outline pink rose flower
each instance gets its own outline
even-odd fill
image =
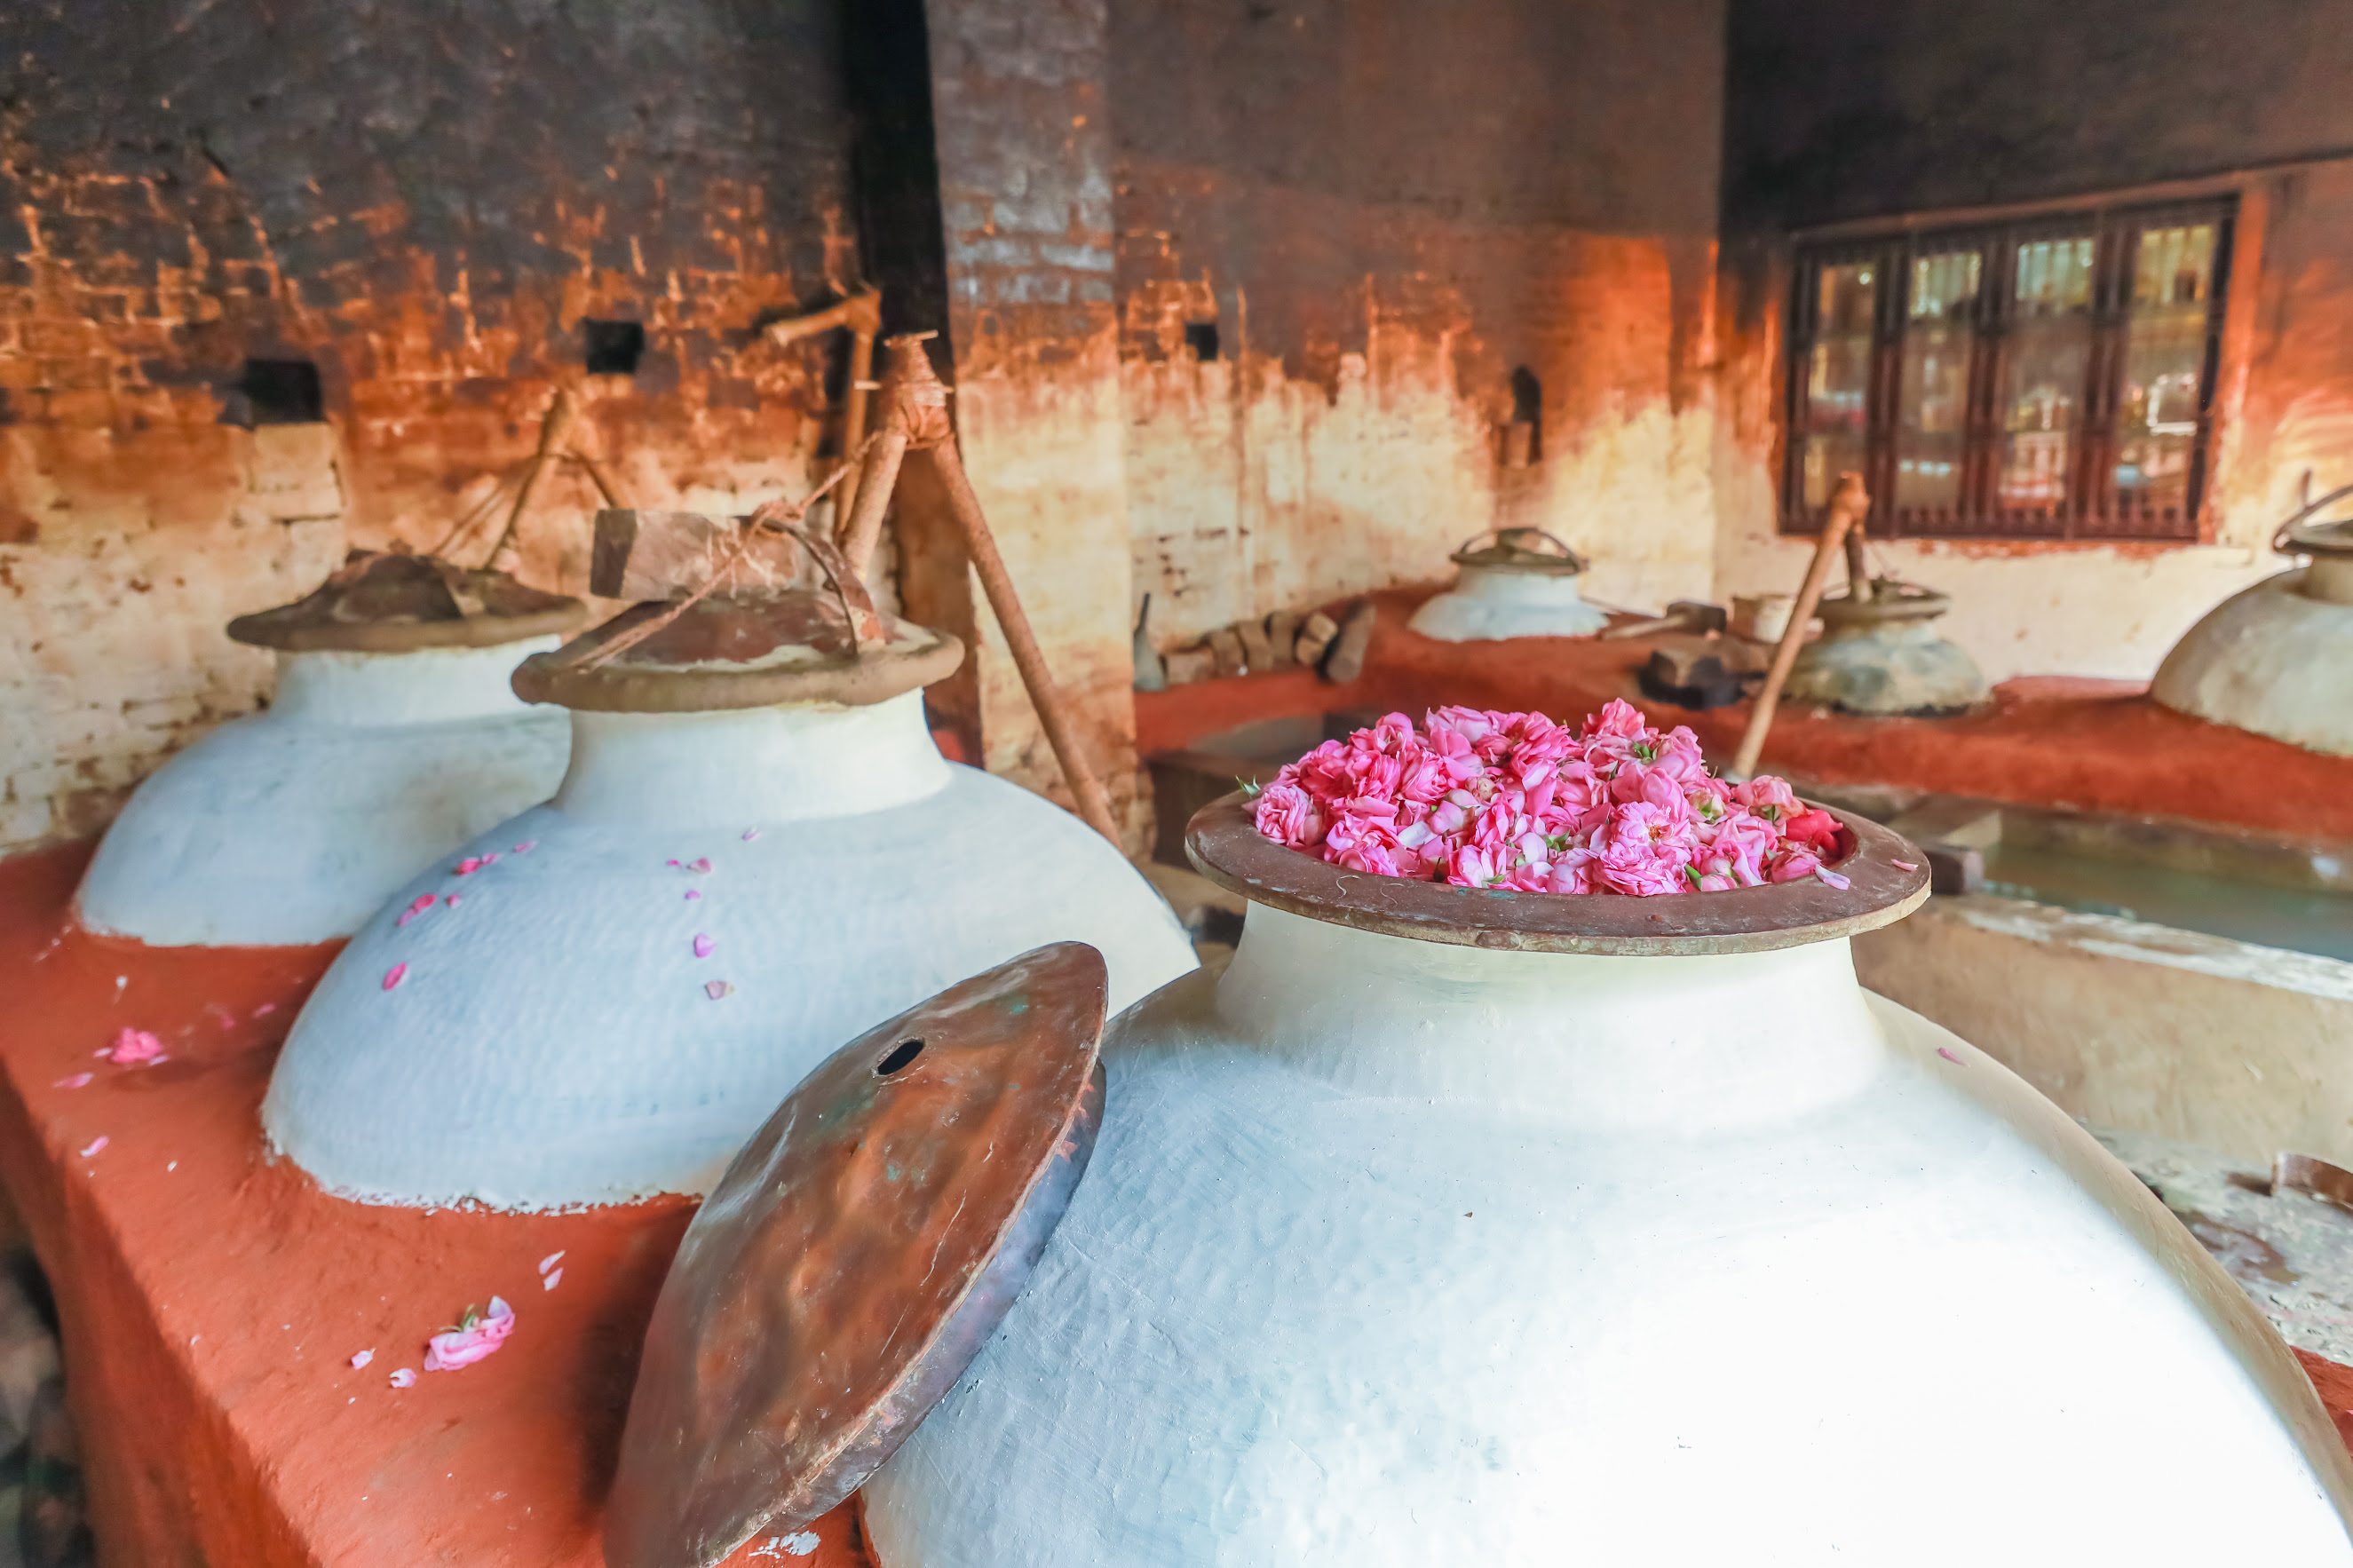
[[[1255,810],[1255,824],[1260,834],[1293,848],[1311,848],[1322,844],[1327,825],[1321,805],[1303,787],[1280,776],[1260,792]]]
[[[483,1359],[499,1350],[514,1327],[514,1311],[502,1299],[493,1296],[486,1311],[478,1313],[470,1306],[459,1324],[432,1337],[422,1366],[428,1372],[456,1370]]]
[[[1785,780],[1773,775],[1762,775],[1737,786],[1732,792],[1735,803],[1769,820],[1778,820],[1802,809],[1794,794]]]

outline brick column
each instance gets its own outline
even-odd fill
[[[1112,144],[1106,103],[1108,42],[1104,0],[926,0],[959,438],[964,461],[1048,658],[1072,704],[1118,810],[1132,821],[1135,757],[1130,648],[1131,588],[1113,289]],[[1069,795],[993,619],[980,603],[977,660],[982,738],[987,767],[1069,804]]]

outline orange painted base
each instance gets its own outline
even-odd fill
[[[0,861],[0,1176],[21,1213],[60,1301],[69,1395],[79,1423],[92,1522],[103,1563],[415,1568],[425,1563],[580,1568],[600,1563],[599,1522],[646,1320],[693,1205],[681,1198],[577,1214],[527,1216],[363,1206],[327,1196],[292,1165],[264,1157],[257,1110],[287,1026],[336,949],[153,949],[71,929],[67,910],[90,847],[78,846]],[[391,1388],[392,1370],[420,1367],[427,1336],[495,1293],[514,1303],[519,1323],[502,1351],[475,1366]],[[736,1561],[818,1568],[865,1568],[852,1507],[820,1521],[813,1556],[739,1553]],[[171,1058],[159,1066],[120,1068],[92,1058],[125,1025],[156,1032]],[[543,1291],[536,1263],[561,1248],[561,1284]],[[85,1088],[57,1087],[82,1071],[97,1075]]]
[[[2329,757],[2161,709],[2131,683],[2030,677],[2002,684],[1988,711],[1946,720],[1862,719],[1783,704],[1764,752],[1763,765],[1827,784],[1874,784],[2105,813],[2169,816],[2305,837],[2353,840],[2353,758]],[[1398,708],[1417,717],[1430,705],[1459,703],[1500,710],[1535,709],[1573,721],[1616,696],[1636,702],[1662,724],[1689,723],[1713,757],[1735,752],[1748,714],[1747,703],[1698,713],[1641,698],[1633,676],[1650,655],[1641,640],[1516,639],[1507,643],[1446,644],[1416,635],[1406,625],[1426,591],[1377,595],[1381,615],[1361,678],[1345,685],[1326,684],[1304,669],[1203,682],[1135,697],[1140,752],[1176,749],[1250,721],[1359,707]]]

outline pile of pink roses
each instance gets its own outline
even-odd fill
[[[1656,731],[1632,705],[1615,700],[1575,732],[1542,715],[1447,707],[1429,711],[1421,733],[1399,712],[1285,766],[1257,797],[1255,825],[1263,837],[1356,871],[1523,892],[1650,895],[1720,890],[1814,878],[1840,889],[1849,881],[1824,866],[1851,848],[1830,813],[1803,806],[1782,778],[1765,776],[1734,787],[1709,774],[1691,730]]]

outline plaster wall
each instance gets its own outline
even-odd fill
[[[1874,542],[1880,562],[1957,597],[1940,628],[1968,649],[1992,680],[2043,672],[2146,680],[2178,637],[2219,601],[2287,565],[2266,543],[2309,481],[2314,496],[2353,479],[2353,278],[2343,259],[2353,242],[2353,55],[2343,6],[2267,0],[2225,9],[2175,0],[2131,6],[2106,0],[2056,10],[2011,0],[1961,10],[1908,2],[1858,10],[1826,0],[1736,0],[1731,20],[1720,338],[1725,346],[1716,492],[1721,509],[1715,584],[1718,595],[1795,590],[1813,541],[1778,533],[1778,490],[1783,452],[1781,319],[1789,289],[1788,232],[1810,225],[2065,198],[2094,205],[2109,194],[2194,180],[2241,198],[2216,396],[2216,432],[2200,542],[2173,545],[1947,541]]]
[[[1456,8],[1418,0],[1230,6],[1113,0],[1112,22],[1121,385],[1134,588],[1152,593],[1155,639],[1174,647],[1241,617],[1449,574],[1448,552],[1493,526],[1543,526],[1595,558],[1588,593],[1602,602],[1651,605],[1707,590],[1713,572],[1715,237],[1724,11],[1716,0]],[[1541,391],[1541,437],[1528,466],[1504,466],[1515,370]]]
[[[2353,1162],[2353,1102],[2343,1065],[2353,1036],[2353,964],[2103,915],[2081,914],[1984,894],[1935,900],[1908,920],[1854,939],[1856,971],[1864,984],[1958,1033],[2010,1068],[2068,1112],[2104,1125],[2147,1132],[2265,1164],[2278,1150],[2301,1151],[2339,1163]]]
[[[15,71],[0,116],[0,849],[97,828],[164,756],[262,699],[269,661],[223,637],[225,620],[308,590],[349,544],[433,546],[532,449],[557,381],[579,387],[588,429],[638,501],[742,510],[806,482],[821,439],[823,344],[784,353],[750,344],[754,321],[823,299],[827,279],[856,272],[847,202],[849,123],[836,70],[835,13],[813,0],[762,7],[635,0],[482,0],[455,8],[238,0],[172,16],[39,0],[0,14],[0,47]],[[594,491],[570,472],[548,484],[522,533],[521,574],[541,587],[582,591]],[[306,361],[318,370],[322,419],[274,425],[242,384],[248,359]],[[648,342],[635,374],[585,377],[582,318],[638,321]],[[459,546],[470,559],[490,548],[487,531]]]

